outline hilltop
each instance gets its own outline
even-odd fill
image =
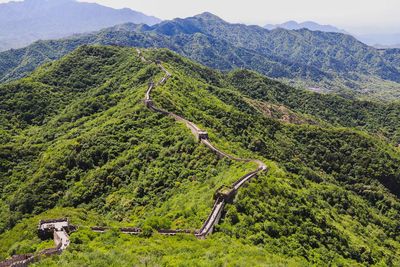
[[[400,151],[393,145],[398,139],[399,108],[393,104],[387,105],[301,91],[245,69],[224,73],[202,66],[165,49],[142,50],[148,62],[141,61],[135,49],[105,46],[82,46],[59,60],[43,65],[25,78],[1,85],[0,110],[1,131],[0,146],[0,191],[0,254],[2,259],[12,254],[38,251],[50,244],[36,238],[34,231],[38,219],[67,215],[79,228],[71,237],[71,247],[60,256],[44,260],[43,265],[83,265],[91,263],[101,265],[151,264],[158,263],[182,265],[241,262],[248,265],[279,263],[297,266],[326,264],[356,266],[379,264],[397,266],[400,262],[400,200]],[[149,229],[168,228],[198,229],[212,208],[215,189],[236,180],[255,167],[249,163],[241,163],[218,157],[203,145],[198,143],[184,124],[147,109],[143,101],[149,83],[163,78],[163,72],[154,64],[158,59],[172,75],[166,83],[155,87],[152,97],[157,106],[175,113],[195,123],[208,132],[213,143],[230,154],[245,158],[257,158],[267,163],[269,171],[261,174],[238,193],[232,203],[228,204],[216,234],[204,242],[190,237],[162,237],[156,234],[149,238],[125,236],[115,231],[101,234],[91,232],[89,226],[101,225],[145,227]],[[387,129],[383,138],[381,129]]]

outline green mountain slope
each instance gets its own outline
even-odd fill
[[[154,26],[126,24],[103,30],[93,34],[83,35],[55,41],[38,42],[26,48],[0,53],[0,82],[21,77],[44,62],[56,59],[75,49],[78,45],[87,44],[97,44],[146,47],[165,47],[208,66],[222,70],[230,70],[236,68],[245,68],[254,70],[271,77],[280,79],[298,86],[314,88],[320,91],[339,92],[350,89],[359,97],[369,96],[381,99],[398,99],[400,91],[399,87],[400,75],[397,62],[392,59],[397,57],[397,51],[393,50],[394,55],[389,57],[384,55],[379,51],[360,42],[348,35],[337,33],[328,33],[303,30],[292,31],[280,29],[269,31],[260,27],[228,23],[209,13],[205,13],[194,17],[163,22]]]
[[[6,106],[4,112],[7,119],[20,122],[21,127],[12,130],[4,129],[7,137],[14,141],[12,145],[5,143],[2,185],[11,213],[7,216],[2,216],[2,223],[8,225],[25,214],[41,212],[53,207],[57,204],[71,206],[84,205],[90,208],[98,208],[105,211],[111,208],[117,218],[136,206],[153,206],[161,202],[161,199],[174,195],[169,188],[173,188],[183,182],[180,189],[194,187],[199,191],[206,190],[207,186],[220,186],[224,182],[231,182],[240,177],[247,164],[231,164],[218,159],[204,147],[199,147],[184,127],[148,111],[141,103],[148,82],[158,70],[155,66],[145,66],[138,61],[130,50],[83,48],[48,68],[43,68],[25,80],[8,85],[18,91],[22,83],[27,83],[40,90],[36,83],[58,94],[38,95],[42,100],[42,110],[49,113],[32,114],[29,110],[25,110],[26,104],[35,109],[35,102]],[[67,98],[68,105],[59,104],[56,108],[51,105],[58,100],[61,93]],[[182,219],[181,223],[196,226],[203,218],[199,217],[195,220]],[[212,202],[213,190],[209,190],[203,203],[205,207]],[[196,207],[203,215],[207,217],[207,210]],[[206,183],[201,182],[210,176],[217,176]],[[20,92],[25,97],[30,94],[36,94],[28,89],[27,94]],[[6,95],[14,95],[11,89]],[[222,177],[211,173],[219,174],[226,172]],[[118,207],[114,204],[119,202],[122,206]],[[69,90],[75,93],[68,95]],[[33,119],[27,121],[26,116]],[[30,169],[25,168],[33,164]],[[130,191],[128,185],[132,186]]]
[[[393,64],[398,69],[400,69],[400,49],[396,48],[392,48],[394,49],[385,49],[381,50],[381,54],[385,57],[385,59]]]
[[[394,103],[385,104],[351,99],[339,96],[313,93],[303,90],[296,90],[283,84],[264,77],[254,72],[244,70],[230,72],[229,78],[231,83],[244,94],[254,99],[285,106],[292,110],[303,114],[307,114],[336,126],[353,127],[378,135],[392,141],[394,145],[400,144],[400,123],[398,119],[400,116],[400,103]]]
[[[145,107],[143,100],[149,81],[159,81],[163,74],[156,64],[142,62],[133,48],[84,46],[58,61],[41,67],[26,78],[1,86],[0,116],[7,124],[1,126],[0,212],[1,216],[0,254],[2,258],[12,254],[39,250],[50,245],[33,237],[31,231],[39,218],[68,216],[81,228],[71,235],[72,246],[61,256],[45,260],[42,265],[126,265],[128,261],[144,265],[148,263],[210,265],[242,263],[246,265],[290,264],[297,266],[310,264],[360,266],[375,264],[397,266],[400,262],[400,151],[374,133],[383,125],[369,118],[387,110],[391,116],[399,116],[383,106],[368,106],[370,102],[356,102],[337,97],[323,96],[294,89],[247,71],[240,71],[224,74],[201,66],[166,50],[144,50],[145,57],[151,61],[161,60],[172,76],[164,85],[157,86],[152,94],[156,105],[185,117],[207,130],[213,143],[225,151],[241,157],[262,159],[268,164],[269,172],[261,175],[242,190],[228,207],[216,234],[205,241],[179,236],[169,239],[156,235],[147,239],[125,236],[117,232],[110,232],[104,235],[92,233],[87,227],[99,225],[198,229],[212,208],[212,196],[218,187],[236,180],[255,166],[219,158],[195,140],[185,126],[164,115],[152,112]],[[329,109],[331,103],[339,103],[346,108],[359,109],[366,117],[364,126],[350,114],[347,122],[341,112],[318,113],[317,109]],[[272,109],[271,113],[283,110],[296,120],[296,124],[261,109],[269,105],[282,106],[287,109]],[[298,96],[307,96],[303,105],[290,100]],[[42,106],[42,114],[30,108],[33,104]]]

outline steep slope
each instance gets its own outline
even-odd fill
[[[398,119],[400,116],[400,103],[394,103],[385,104],[368,101],[361,101],[333,95],[318,94],[302,90],[296,90],[290,87],[262,76],[254,72],[243,70],[230,72],[229,77],[231,83],[244,94],[254,99],[261,100],[265,102],[281,105],[302,114],[307,114],[336,126],[353,127],[363,130],[388,139],[395,145],[400,144],[400,123]]]
[[[224,183],[230,183],[241,177],[246,168],[252,168],[251,164],[243,163],[231,164],[215,156],[204,147],[198,147],[192,137],[187,135],[184,126],[177,125],[171,120],[147,111],[141,102],[149,80],[160,71],[156,66],[148,66],[134,58],[130,50],[82,48],[74,54],[48,68],[44,68],[25,80],[8,85],[1,90],[4,94],[2,105],[2,114],[6,121],[15,121],[14,128],[3,127],[4,139],[2,153],[2,172],[1,187],[4,199],[11,209],[2,218],[3,230],[25,214],[42,212],[57,205],[84,205],[89,208],[100,209],[122,219],[126,210],[148,206],[160,205],[162,199],[173,196],[171,189],[177,186],[184,192],[190,190],[207,193],[200,196],[205,199],[201,204],[194,201],[192,211],[197,209],[206,217],[208,213],[207,209],[201,209],[212,203],[213,190],[207,190],[211,185],[220,186]],[[195,227],[203,220],[201,216],[197,218],[178,219],[182,226]],[[40,98],[43,113],[36,114],[26,109],[26,105],[36,110],[38,104],[33,102]],[[22,100],[31,94],[37,95],[26,102]],[[10,96],[15,95],[15,89],[19,95],[11,98],[14,102],[9,102]],[[33,168],[25,169],[29,164],[35,164]],[[129,203],[121,204],[121,199],[126,199]],[[131,88],[136,88],[135,93],[130,93]],[[132,186],[132,190],[128,190],[127,185]],[[39,91],[32,91],[32,86]],[[60,94],[66,97],[60,99]],[[206,179],[207,183],[200,183]],[[187,216],[197,215],[191,213]]]
[[[376,263],[381,260],[380,255],[387,253],[378,246],[371,246],[365,239],[366,232],[354,230],[368,224],[373,229],[381,226],[382,213],[377,210],[367,208],[371,213],[349,209],[348,207],[369,206],[378,208],[381,203],[378,199],[390,201],[396,208],[389,204],[390,213],[399,207],[391,201],[398,202],[399,191],[399,157],[398,152],[393,151],[393,163],[386,162],[379,156],[383,151],[374,146],[380,143],[357,133],[341,129],[322,129],[318,127],[301,126],[289,127],[282,126],[273,127],[274,123],[258,120],[260,116],[253,116],[254,110],[235,97],[233,93],[189,80],[187,75],[194,76],[202,70],[191,72],[186,69],[179,73],[183,77],[169,86],[168,91],[161,91],[159,101],[165,107],[172,109],[195,121],[203,121],[208,127],[216,128],[222,137],[235,136],[234,140],[256,153],[285,164],[286,171],[294,175],[271,174],[272,180],[278,181],[275,188],[267,178],[264,185],[259,186],[259,182],[252,183],[248,191],[254,192],[248,195],[240,194],[238,199],[244,199],[245,203],[235,205],[236,212],[230,218],[228,210],[228,229],[222,230],[232,235],[251,240],[254,244],[277,245],[273,250],[292,255],[300,255],[317,262],[314,255],[320,255],[322,262],[339,262],[345,259],[350,262]],[[398,240],[398,210],[395,216],[384,223],[388,227],[384,231],[387,239]],[[216,95],[227,104],[231,104],[241,111],[230,110],[226,114],[207,91]],[[175,59],[171,62],[168,54],[155,56],[176,66],[182,64]],[[351,233],[343,230],[348,224],[348,215],[358,222],[351,224]],[[277,202],[283,207],[292,207],[288,213],[282,217],[285,211],[274,208]],[[321,204],[326,201],[327,208],[317,211],[312,208]],[[385,195],[377,192],[383,189],[391,191],[395,196]],[[328,247],[331,252],[335,246],[335,257],[325,253]],[[347,196],[346,201],[336,196],[338,191]],[[210,82],[214,77],[209,74],[202,76]],[[388,188],[377,186],[378,180]],[[387,173],[383,173],[381,168],[389,168]],[[386,184],[386,179],[398,182]],[[191,98],[195,99],[191,105],[187,105]],[[314,196],[305,201],[304,196]],[[371,180],[375,172],[380,174]],[[307,229],[306,238],[302,229]],[[230,128],[237,129],[230,134]],[[285,190],[294,192],[285,194]],[[281,229],[276,225],[284,225]],[[365,160],[375,158],[369,162]],[[359,154],[366,155],[360,158]]]
[[[387,60],[390,62],[399,69],[400,69],[400,48],[395,48],[391,49],[384,49],[380,50],[381,53],[385,58]]]
[[[6,168],[0,169],[2,229],[12,229],[0,235],[0,251],[3,258],[10,254],[37,250],[46,245],[28,234],[18,238],[11,250],[7,245],[20,229],[30,224],[20,218],[50,210],[34,219],[66,213],[81,226],[79,231],[71,235],[71,250],[57,258],[48,259],[44,264],[88,265],[90,257],[108,265],[124,263],[127,257],[136,263],[146,250],[152,263],[156,258],[163,262],[189,264],[198,259],[205,264],[218,263],[223,259],[228,263],[240,262],[261,265],[266,255],[276,254],[276,263],[289,264],[278,255],[297,258],[297,264],[364,266],[370,264],[397,265],[400,261],[399,219],[400,203],[400,151],[382,140],[352,128],[336,127],[316,113],[313,117],[294,105],[293,113],[312,119],[316,125],[286,123],[265,116],[253,103],[270,104],[268,99],[251,95],[242,88],[263,81],[262,90],[273,95],[279,92],[276,86],[293,90],[256,75],[249,75],[247,80],[235,72],[227,75],[203,67],[166,50],[147,50],[142,53],[152,62],[160,60],[172,77],[151,92],[155,105],[190,120],[209,133],[210,140],[218,147],[231,154],[245,158],[257,158],[266,162],[270,170],[250,182],[248,189],[241,190],[228,209],[215,237],[205,243],[184,237],[176,237],[169,241],[157,236],[142,241],[137,237],[126,237],[114,232],[101,235],[90,232],[87,227],[98,223],[131,226],[198,228],[212,207],[212,195],[219,186],[235,181],[255,166],[219,158],[202,145],[196,142],[187,128],[170,117],[149,111],[142,102],[150,81],[160,81],[164,74],[156,64],[142,62],[133,48],[89,47],[80,48],[61,60],[42,67],[26,78],[1,87],[8,99],[24,84],[31,84],[37,91],[23,90],[15,104],[1,102],[1,114],[11,125],[2,128],[1,160]],[[45,114],[33,114],[26,121],[25,108],[33,98],[23,96],[29,94],[41,96],[46,92]],[[232,255],[234,250],[241,251],[240,255],[218,259],[218,249]],[[57,93],[68,96],[57,104]],[[144,249],[127,249],[132,244]],[[182,253],[183,243],[187,249]],[[200,252],[192,252],[197,247]]]
[[[161,22],[160,20],[126,8],[119,10],[91,3],[78,2],[74,0],[26,0],[24,1],[12,2],[0,4],[0,52],[12,48],[19,48],[29,44],[37,40],[42,39],[60,38],[74,34],[93,31],[119,24],[128,22],[137,23],[143,23],[151,25]]]

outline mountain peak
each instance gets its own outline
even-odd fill
[[[194,17],[208,20],[219,21],[224,21],[221,18],[209,12],[204,12],[202,13],[197,15]]]
[[[283,25],[297,26],[299,23],[297,21],[291,20],[289,21],[288,21],[282,24]]]

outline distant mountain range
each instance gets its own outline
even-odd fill
[[[288,21],[281,24],[268,24],[263,27],[269,30],[280,28],[289,30],[293,30],[308,29],[312,31],[332,32],[339,33],[348,34],[352,35],[362,42],[368,45],[373,46],[377,48],[400,48],[400,33],[398,34],[353,34],[344,30],[331,25],[322,25],[318,23],[312,21],[308,21],[300,23],[293,21]]]
[[[231,24],[210,13],[204,13],[198,16],[161,22],[153,26],[143,25],[138,25],[130,23],[102,30],[98,32],[59,40],[37,42],[23,49],[13,50],[0,53],[0,81],[7,81],[21,77],[25,75],[43,63],[59,58],[75,49],[79,46],[87,44],[97,44],[142,47],[160,47],[170,49],[210,67],[225,71],[237,68],[247,68],[301,87],[315,88],[319,91],[336,92],[349,89],[354,93],[382,98],[400,98],[400,68],[398,64],[400,51],[394,50],[383,52],[360,42],[351,36],[339,33],[312,31],[305,29],[293,31],[280,28],[270,31],[258,26],[248,26],[241,24]]]
[[[291,30],[299,30],[304,28],[313,31],[334,32],[338,33],[349,34],[349,33],[344,30],[343,30],[331,25],[322,25],[312,21],[308,21],[300,23],[299,23],[295,21],[287,21],[287,22],[280,24],[268,24],[263,27],[269,30],[280,28]]]
[[[161,20],[127,8],[121,9],[115,9],[99,5],[100,4],[78,2],[74,0],[26,0],[22,2],[11,2],[0,4],[0,51],[12,48],[22,47],[40,39],[50,39],[64,37],[77,33],[81,33],[99,30],[103,28],[129,22],[136,23],[143,23],[151,25],[161,22]]]

